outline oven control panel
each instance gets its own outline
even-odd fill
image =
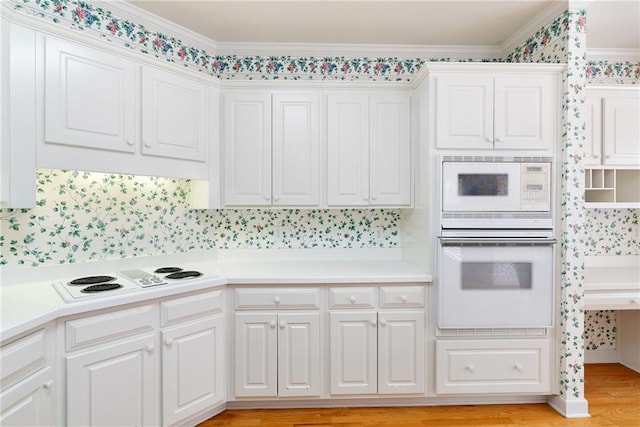
[[[168,282],[162,278],[152,273],[137,269],[132,269],[117,272],[121,275],[133,281],[143,288],[146,287],[162,285],[168,284]]]

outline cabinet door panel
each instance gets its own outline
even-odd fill
[[[554,138],[555,119],[554,96],[555,80],[553,76],[535,77],[496,77],[494,93],[494,137],[496,149],[551,149]]]
[[[435,107],[436,147],[442,148],[493,149],[493,78],[480,76],[437,76],[436,81],[436,103]]]
[[[163,417],[162,422],[164,426],[171,425],[196,413],[224,400],[222,359],[224,350],[223,321],[222,317],[206,319],[162,332],[163,348],[163,374],[162,379]]]
[[[48,367],[18,383],[14,386],[4,391],[0,395],[0,424],[4,426],[23,426],[28,427],[49,426],[54,425],[53,406],[53,391],[51,387],[44,384],[52,384],[52,376],[51,368]]]
[[[277,396],[277,313],[236,313],[235,318],[235,393],[237,397]]]
[[[640,164],[640,92],[633,97],[623,97],[607,96],[604,100],[604,155],[606,164],[619,164],[636,165]]]
[[[307,313],[303,314],[295,313],[279,313],[278,318],[279,323],[278,342],[278,396],[320,396],[320,350],[319,313]]]
[[[94,49],[57,40],[53,38],[46,38],[45,96],[45,143],[61,144],[115,151],[136,152],[137,139],[135,135],[135,89],[136,69],[134,63],[119,57]]]
[[[255,206],[270,205],[271,201],[271,106],[269,94],[227,94],[224,98],[224,169],[225,183],[224,204],[228,206]]]
[[[378,361],[379,365],[378,380],[378,393],[383,394],[414,393],[425,393],[425,351],[424,344],[425,340],[424,317],[424,312],[380,312],[379,316],[378,339]]]
[[[202,161],[206,161],[208,127],[207,122],[208,113],[207,104],[208,87],[204,84],[186,77],[166,71],[145,67],[142,73],[142,137],[143,141],[142,152],[147,155]]]
[[[379,94],[371,97],[371,116],[370,155],[370,204],[384,206],[408,206],[411,201],[410,193],[411,187],[410,132],[410,100],[408,94]]]
[[[157,425],[156,412],[156,396],[157,390],[156,375],[155,334],[144,336],[76,355],[67,357],[67,424],[71,426],[103,426],[126,425],[151,426]]]
[[[272,155],[273,187],[273,205],[315,206],[319,205],[319,100],[318,95],[273,95],[273,151]]]
[[[327,99],[328,109],[327,183],[328,187],[327,201],[329,206],[365,206],[369,204],[369,97],[365,95],[329,95]]]
[[[348,394],[377,394],[377,342],[376,333],[377,314],[373,311],[361,311],[363,312],[338,313],[334,312],[330,313],[330,365],[331,395]]]
[[[585,120],[585,164],[600,165],[602,161],[602,96],[596,95],[591,95],[587,94],[585,98],[584,114]]]

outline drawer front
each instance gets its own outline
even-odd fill
[[[394,307],[392,308],[413,307],[425,307],[425,286],[414,285],[412,286],[384,286],[380,287],[380,307],[385,308]]]
[[[46,365],[47,360],[46,343],[46,336],[44,330],[40,330],[1,347],[0,352],[0,390],[3,390],[29,376]]]
[[[223,289],[207,292],[169,300],[161,302],[160,307],[160,319],[162,327],[169,326],[192,319],[221,313],[223,312],[224,302],[224,298]]]
[[[341,308],[345,308],[349,309],[354,308],[375,308],[375,287],[335,287],[329,289],[329,305],[331,309]]]
[[[436,394],[473,393],[516,393],[521,392],[550,393],[550,368],[549,339],[538,340],[502,340],[436,341]]]
[[[236,288],[234,293],[235,297],[235,309],[241,309],[320,309],[320,288],[278,288],[262,287],[260,288]]]
[[[147,305],[94,316],[65,321],[66,343],[66,350],[71,351],[97,344],[121,338],[146,332],[153,332],[157,323],[157,310],[151,305]]]

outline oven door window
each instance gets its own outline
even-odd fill
[[[461,262],[461,286],[463,290],[503,290],[507,289],[520,290],[532,289],[532,264],[527,262]]]

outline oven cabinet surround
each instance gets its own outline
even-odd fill
[[[640,195],[638,191],[640,184],[640,123],[640,89],[633,87],[612,87],[587,87],[585,99],[585,178],[585,200],[587,208],[640,208]]]
[[[201,76],[193,77],[154,67],[95,47],[78,44],[47,35],[41,37],[41,47],[37,53],[44,61],[43,91],[44,101],[44,137],[38,144],[38,166],[62,169],[70,169],[204,179],[208,178],[207,152],[210,144],[211,134],[217,130],[212,127],[209,104],[217,101],[217,89]]]
[[[331,207],[355,206],[409,207],[412,202],[410,119],[410,93],[406,91],[383,91],[356,92],[328,91],[326,96],[327,108],[327,205]]]
[[[403,284],[391,286],[333,286],[328,289],[329,305],[329,347],[330,395],[334,397],[377,395],[388,396],[410,394],[423,395],[426,390],[426,344],[425,286],[418,284]]]
[[[275,92],[262,90],[246,91],[229,90],[223,93],[223,177],[224,196],[223,201],[225,207],[252,206],[287,206],[320,207],[320,105],[321,95],[319,91],[305,91]]]
[[[428,76],[431,95],[430,106],[434,128],[432,135],[437,149],[506,150],[531,150],[552,152],[559,135],[559,72],[562,67],[551,65],[529,64],[501,64],[444,63],[428,65]]]
[[[58,320],[59,343],[64,343],[64,356],[61,366],[66,385],[66,419],[61,423],[72,426],[101,425],[172,425],[183,422],[225,402],[224,373],[224,324],[223,320],[224,290],[214,290],[116,310],[103,310],[98,314],[73,316]]]
[[[319,398],[321,394],[321,342],[320,327],[321,289],[317,287],[238,287],[233,290],[235,311],[234,318],[234,338],[235,384],[234,393],[236,398],[279,397],[292,397]]]
[[[55,335],[53,322],[2,343],[0,350],[0,424],[10,426],[49,426],[55,424],[55,400],[58,387],[55,381]]]

